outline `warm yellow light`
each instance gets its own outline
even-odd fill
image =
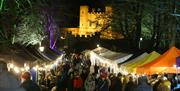
[[[23,68],[20,69],[22,72],[26,70]]]
[[[31,68],[28,66],[26,66],[25,69],[27,71]]]
[[[37,70],[39,67],[37,64],[36,66]]]
[[[36,71],[38,71],[39,67],[37,64],[36,66],[32,68]]]
[[[28,64],[24,63],[24,67],[28,66],[26,65]]]
[[[17,73],[19,73],[20,72],[18,67],[14,67],[14,71]]]
[[[11,62],[9,66],[10,68],[14,68],[14,66]]]
[[[98,43],[97,45],[98,49],[100,46]]]
[[[50,69],[53,69],[54,67],[54,65],[52,65],[51,64]]]
[[[57,61],[53,64],[56,66],[60,63]]]
[[[62,35],[61,38],[61,39],[65,39]]]
[[[47,65],[45,67],[47,70],[49,66]]]
[[[42,71],[45,69],[41,67],[40,68],[39,66],[39,70]]]

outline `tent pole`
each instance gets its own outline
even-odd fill
[[[178,67],[176,65],[176,71],[177,83],[178,85]]]

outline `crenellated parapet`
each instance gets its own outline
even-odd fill
[[[112,14],[112,7],[108,6],[105,7],[105,11],[103,13],[100,9],[99,7],[98,10],[96,10],[93,8],[90,13],[89,10],[90,12],[89,7],[85,5],[84,6],[80,6],[80,13],[79,28],[66,28],[66,30],[71,32],[73,34],[71,35],[77,36],[77,35],[81,37],[82,36],[86,37],[95,35],[96,32],[101,32],[101,28],[98,26],[101,25],[108,23],[106,22],[109,21],[105,16],[109,15],[107,14]],[[115,37],[117,36],[115,35],[114,34],[114,32],[109,32],[108,30],[108,33],[103,33],[103,36],[102,38],[106,38],[107,37],[103,37],[108,35],[109,37],[113,37],[110,39],[113,39],[114,35]],[[110,33],[111,33],[113,34],[109,34]]]

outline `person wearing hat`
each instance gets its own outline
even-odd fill
[[[108,70],[104,67],[100,69],[100,76],[97,81],[96,88],[95,87],[96,91],[109,91],[109,88],[111,84],[111,82],[108,77]]]
[[[26,91],[20,86],[20,82],[16,76],[9,72],[8,71],[7,65],[4,61],[0,61],[0,91]]]
[[[39,86],[34,82],[31,80],[31,74],[28,72],[24,72],[21,76],[22,83],[21,86],[27,91],[41,91]]]

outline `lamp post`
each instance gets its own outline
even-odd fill
[[[100,53],[101,48],[99,44],[97,44],[98,51],[101,56],[101,51]]]
[[[141,41],[143,40],[142,36],[139,41],[139,49],[141,49]]]

